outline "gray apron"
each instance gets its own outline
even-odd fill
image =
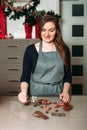
[[[39,51],[38,58],[35,70],[33,74],[31,74],[30,88],[29,93],[30,91],[30,95],[37,96],[56,96],[60,94],[61,93],[63,84],[62,80],[64,76],[64,65],[61,57],[58,51],[57,50],[52,52],[42,52],[42,45],[40,42]]]

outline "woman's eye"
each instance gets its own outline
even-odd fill
[[[52,29],[46,30],[47,29],[42,29],[43,32],[49,31],[50,32],[54,32],[55,30],[56,29]]]
[[[50,30],[50,32],[53,32],[55,30]]]

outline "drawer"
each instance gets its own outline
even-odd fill
[[[16,77],[12,76],[13,77],[9,76],[5,77],[7,76],[2,77],[4,76],[0,77],[0,95],[17,95],[20,89],[20,78],[19,80],[18,76],[14,76]]]
[[[2,76],[4,75],[0,75],[0,87],[6,87],[15,86],[13,87],[19,86],[20,82],[20,76],[16,75],[10,76],[12,75],[5,76],[7,75]]]
[[[36,43],[40,41],[39,39],[20,39],[22,40],[16,39],[11,39],[9,40],[0,40],[0,53],[3,52],[10,52],[8,51],[13,52],[18,52],[16,51],[20,52],[18,51],[24,51],[28,45]]]
[[[3,53],[1,54],[5,53],[9,53],[10,51],[10,53],[23,52],[23,54],[26,48],[26,45],[24,48],[22,45],[21,49],[19,45],[12,45],[4,46],[4,44],[2,48],[0,45],[0,54]]]
[[[18,51],[18,52],[21,51],[25,50],[25,49],[27,46],[27,42],[23,41],[24,40],[18,41],[14,40],[10,40],[4,41],[6,40],[1,40],[0,43],[0,52],[7,52],[11,51],[9,52],[15,51],[13,52]],[[1,43],[1,41],[2,41],[2,42]]]
[[[14,63],[22,63],[23,59],[24,53],[15,52],[15,53],[10,52],[8,53],[4,53],[2,54],[1,52],[0,57],[0,63],[6,63],[7,64],[12,63],[16,64]]]
[[[20,90],[20,88],[18,87],[13,88],[15,87],[12,88],[6,87],[7,88],[1,87],[0,88],[0,96],[17,96]]]
[[[6,76],[11,75],[9,76],[15,75],[20,76],[22,71],[22,64],[0,64],[0,74],[3,75],[8,75]]]

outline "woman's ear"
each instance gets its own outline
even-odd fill
[[[57,29],[56,35],[58,35],[59,31]]]
[[[59,32],[59,30],[57,30],[57,35]]]

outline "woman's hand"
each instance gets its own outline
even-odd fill
[[[66,92],[62,92],[60,95],[60,97],[59,97],[62,101],[64,103],[70,102],[71,98],[71,95],[70,94]]]
[[[21,103],[25,104],[29,103],[29,96],[24,92],[20,92],[18,95],[18,99]]]

